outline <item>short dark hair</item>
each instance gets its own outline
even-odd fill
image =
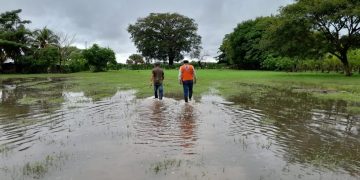
[[[160,65],[160,62],[156,62],[154,65],[157,67],[161,66]]]
[[[189,61],[188,60],[184,60],[183,63],[189,63]]]

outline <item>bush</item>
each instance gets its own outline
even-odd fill
[[[353,71],[357,71],[360,75],[360,49],[355,49],[357,50],[352,50],[350,51],[348,57],[349,55],[349,61],[351,68],[352,66]]]
[[[91,71],[95,72],[104,71],[106,70],[108,64],[111,63],[116,64],[116,61],[115,54],[112,50],[108,48],[104,48],[100,47],[96,44],[94,44],[91,48],[83,51],[83,55],[87,62]]]
[[[65,73],[66,72],[77,72],[89,70],[89,67],[85,59],[84,59],[78,58],[80,59],[69,59],[64,66]]]
[[[276,67],[277,61],[276,63],[277,59],[272,56],[270,56],[266,58],[261,64],[262,69],[271,70],[277,70],[277,65]]]

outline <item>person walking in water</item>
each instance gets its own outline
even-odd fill
[[[195,69],[190,63],[189,65],[189,61],[185,60],[184,59],[183,64],[179,69],[179,73],[178,77],[179,79],[179,83],[183,85],[184,97],[185,102],[191,101],[192,97],[193,89],[193,84],[196,84],[196,74]]]
[[[162,100],[163,96],[163,83],[162,85],[164,78],[164,72],[162,68],[160,68],[160,63],[158,62],[156,62],[153,69],[152,68],[151,85],[154,85],[154,92],[155,98],[159,98],[157,99]]]

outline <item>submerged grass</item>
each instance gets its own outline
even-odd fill
[[[55,97],[47,96],[35,97],[25,96],[17,101],[18,104],[25,105],[32,105],[40,103],[44,103],[57,104],[64,102],[64,99],[61,97]]]
[[[205,70],[197,69],[198,79],[198,83],[194,86],[195,96],[199,96],[200,94],[208,91],[213,88],[218,89],[220,94],[226,97],[235,96],[245,92],[251,92],[255,95],[270,88],[275,88],[281,90],[300,90],[311,94],[322,99],[341,100],[357,104],[360,102],[360,75],[356,74],[351,77],[346,77],[342,74],[328,73],[294,73],[263,71],[247,71],[225,70]],[[151,96],[153,89],[150,85],[151,70],[121,70],[119,71],[113,71],[96,73],[86,72],[67,74],[47,74],[25,75],[1,75],[0,81],[9,78],[33,78],[58,77],[66,78],[74,85],[69,88],[73,91],[83,91],[86,95],[91,97],[96,100],[114,95],[118,90],[135,89],[138,97],[144,97]],[[177,79],[178,70],[165,70],[165,78],[164,85],[165,95],[178,94],[182,94],[182,88]]]
[[[8,146],[4,145],[0,145],[0,154],[6,155],[7,153],[11,151],[11,150]]]
[[[157,174],[162,171],[165,171],[169,169],[175,168],[179,168],[181,166],[182,162],[182,160],[170,159],[169,159],[155,163],[151,166],[151,170]]]
[[[32,105],[38,103],[40,100],[37,98],[25,96],[25,97],[22,98],[18,100],[18,103],[22,105]]]
[[[9,166],[0,167],[0,170],[3,171],[8,174],[10,178],[15,180],[26,179],[43,179],[46,175],[48,173],[52,170],[61,168],[65,163],[65,161],[69,159],[69,155],[63,152],[55,153],[56,152],[53,153],[45,156],[44,159],[36,161],[27,162],[23,165],[20,166],[16,165],[11,167]]]
[[[26,163],[22,169],[22,172],[24,176],[29,176],[34,178],[37,179],[44,177],[44,176],[50,169],[50,168],[59,166],[63,163],[64,159],[65,161],[68,157],[69,156],[63,153],[61,153],[57,154],[47,155],[44,160],[41,161],[31,162]]]

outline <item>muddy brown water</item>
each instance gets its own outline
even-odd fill
[[[360,115],[348,114],[346,110],[347,102],[319,100],[306,93],[298,93],[273,89],[266,89],[238,95],[227,100],[213,93],[201,94],[196,101],[186,104],[177,98],[167,97],[161,101],[150,98],[140,99],[136,98],[135,91],[119,91],[107,98],[96,100],[84,91],[71,92],[66,79],[14,79],[3,81],[0,87],[0,180],[25,179],[77,180],[118,179],[268,179],[272,180],[287,179],[360,179]]]

